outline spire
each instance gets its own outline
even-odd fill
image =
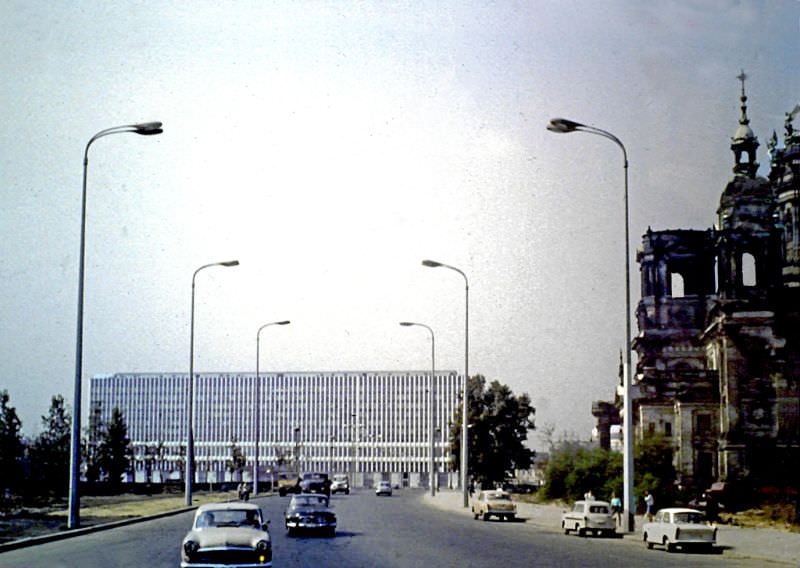
[[[786,119],[784,124],[785,130],[785,137],[784,142],[787,147],[795,144],[800,143],[800,131],[794,130],[793,123],[794,119],[800,112],[800,103],[794,107],[794,109],[786,114]]]
[[[745,80],[747,79],[747,75],[745,74],[744,70],[741,70],[741,74],[736,77],[741,81],[741,94],[740,98],[741,104],[741,116],[739,120],[739,125],[749,125],[749,120],[747,116],[747,97],[745,91]]]
[[[731,148],[735,156],[735,165],[733,171],[737,175],[754,178],[759,165],[755,160],[756,153],[759,143],[755,135],[749,125],[749,119],[747,115],[747,98],[745,90],[745,81],[748,77],[743,70],[737,77],[741,82],[741,115],[739,119],[739,126],[732,140]]]

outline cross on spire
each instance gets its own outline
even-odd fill
[[[742,113],[739,122],[740,124],[745,125],[749,124],[749,120],[747,116],[747,97],[745,93],[745,80],[748,78],[743,69],[737,77],[742,83],[742,88],[740,100],[742,104],[741,109]]]

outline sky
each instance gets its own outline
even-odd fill
[[[624,142],[629,159],[632,302],[639,301],[638,269],[634,256],[646,229],[709,228],[734,162],[729,146],[739,121],[740,70],[746,70],[750,124],[761,142],[758,158],[766,174],[768,138],[800,100],[800,3],[794,0],[450,2],[58,2],[6,0],[0,8],[0,106],[6,116],[0,124],[0,390],[7,389],[27,435],[36,435],[54,394],[63,394],[71,406],[74,377],[83,152],[90,137],[107,127],[161,120],[161,136],[112,135],[93,143],[88,158],[83,377],[116,372],[188,372],[192,273],[203,264],[238,259],[239,267],[205,269],[196,277],[195,371],[255,372],[256,330],[265,323],[289,318],[291,325],[265,329],[261,335],[262,372],[429,369],[429,338],[424,328],[398,326],[399,321],[425,322],[436,333],[436,368],[464,372],[465,288],[459,273],[420,265],[427,258],[460,268],[469,279],[469,369],[532,397],[538,426],[552,425],[558,435],[587,439],[594,424],[591,401],[613,399],[625,334],[623,162],[619,147],[602,137],[547,132],[550,118],[564,117],[610,131]]]

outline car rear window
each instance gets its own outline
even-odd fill
[[[605,514],[609,512],[607,507],[605,506],[597,505],[594,505],[590,506],[590,513]]]
[[[674,523],[703,524],[703,515],[696,513],[691,513],[687,512],[685,513],[675,513],[673,517],[674,517]]]

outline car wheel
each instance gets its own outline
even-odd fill
[[[350,492],[348,488],[345,492],[346,495],[349,495]]]
[[[511,522],[513,522],[515,519],[515,515],[513,514],[511,514],[507,516],[507,520]]]
[[[566,525],[566,523],[562,522],[562,528],[564,532],[565,535],[568,535],[570,531],[569,530]]]
[[[587,533],[586,529],[582,527],[578,528],[578,525],[576,525],[576,529],[578,536],[583,537],[584,537],[588,534]]]
[[[490,514],[488,513],[484,513],[483,516],[483,521],[488,521],[490,518]]]
[[[474,520],[478,520],[479,516],[479,514],[473,509],[472,511],[474,519]]]
[[[643,536],[643,541],[648,549],[652,549],[653,547],[653,543],[648,541],[648,537],[647,533],[644,533]]]
[[[674,544],[670,542],[666,536],[664,536],[663,539],[662,543],[665,548],[666,552],[674,552],[675,548]]]
[[[329,527],[326,531],[326,536],[331,537],[335,537],[336,530],[335,527]]]

